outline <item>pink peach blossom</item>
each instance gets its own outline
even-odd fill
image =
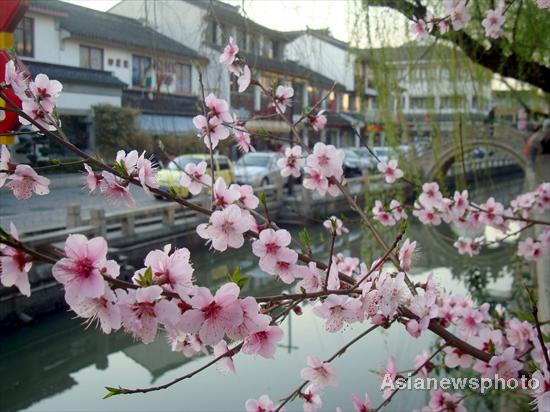
[[[295,177],[299,177],[301,173],[301,168],[304,164],[305,161],[302,156],[302,150],[301,146],[296,145],[292,147],[286,148],[285,152],[285,156],[277,161],[277,165],[281,170],[281,174],[283,177],[287,177],[291,175]]]
[[[231,190],[236,190],[240,195],[238,201],[242,204],[248,209],[252,210],[257,208],[259,204],[259,200],[257,196],[254,195],[254,191],[251,185],[245,185],[233,184],[228,188]]]
[[[164,288],[169,291],[175,292],[182,296],[186,296],[192,292],[194,288],[192,277],[194,270],[190,261],[190,251],[186,248],[176,249],[171,253],[171,245],[167,244],[162,250],[154,250],[149,252],[145,258],[145,267],[151,269],[154,283]],[[143,269],[137,273],[146,271]]]
[[[326,320],[325,324],[325,328],[329,333],[334,333],[342,329],[345,323],[351,323],[359,321],[361,317],[360,311],[362,306],[360,301],[351,297],[342,295],[329,295],[322,304],[314,307],[312,312],[321,318]]]
[[[273,358],[276,350],[276,344],[282,339],[284,334],[281,328],[277,326],[269,326],[264,329],[250,334],[245,338],[242,349],[243,353],[251,355],[252,354],[257,354],[265,358]]]
[[[227,334],[231,339],[236,340],[244,339],[248,335],[264,330],[268,327],[271,321],[271,317],[260,313],[260,308],[254,297],[249,296],[239,301],[243,315],[242,323],[228,330]]]
[[[380,172],[384,174],[386,182],[390,184],[393,183],[404,175],[402,170],[398,168],[397,160],[391,159],[388,163],[382,162],[378,163],[377,167]]]
[[[288,87],[281,85],[279,85],[276,90],[274,100],[275,106],[280,113],[284,113],[287,107],[292,106],[292,98],[294,94],[294,91],[292,87]]]
[[[97,320],[104,334],[109,334],[111,331],[120,329],[121,325],[121,318],[120,309],[118,305],[116,296],[106,283],[103,295],[96,298],[91,298],[87,297],[80,301],[74,302],[69,302],[71,309],[80,317],[86,319],[86,323],[90,324]]]
[[[200,130],[198,136],[202,138],[207,148],[212,150],[216,148],[220,140],[223,140],[229,137],[230,133],[229,131],[216,116],[207,121],[206,116],[198,115],[193,118],[193,122],[196,128]]]
[[[192,195],[198,195],[202,190],[203,186],[208,187],[212,185],[212,181],[211,177],[207,172],[207,163],[204,161],[202,161],[197,164],[193,163],[188,163],[184,168],[184,173],[180,179],[179,184],[187,188]]]
[[[143,288],[126,290],[118,289],[116,291],[117,297],[120,310],[122,323],[125,329],[146,344],[153,342],[157,334],[159,322],[157,315],[157,303],[161,297],[162,289],[160,286],[154,285]]]
[[[327,118],[324,114],[326,110],[321,110],[315,115],[309,115],[308,118],[309,122],[314,130],[318,132],[324,128],[327,122]]]
[[[239,48],[232,37],[229,37],[229,41],[228,43],[224,48],[223,52],[220,56],[219,58],[219,62],[227,66],[232,65],[239,51]]]
[[[228,102],[223,99],[219,99],[212,93],[205,97],[205,103],[206,107],[210,109],[209,116],[212,119],[218,119],[219,123],[226,122],[230,123],[234,120],[229,111],[229,106]]]
[[[237,81],[238,87],[238,91],[239,93],[243,93],[249,86],[251,82],[252,75],[250,69],[248,65],[245,65],[242,70],[242,72],[238,77]]]
[[[258,238],[252,242],[252,250],[255,255],[260,258],[261,262],[267,267],[273,266],[279,258],[280,258],[291,241],[291,234],[286,230],[282,229],[276,230],[269,228],[261,231]]]
[[[107,199],[111,201],[115,204],[119,204],[120,202],[124,202],[127,206],[131,208],[135,207],[135,201],[129,191],[128,183],[125,181],[106,171],[102,171],[102,178],[100,184],[100,191]]]
[[[49,193],[49,187],[50,181],[49,179],[39,175],[30,166],[22,164],[18,164],[13,174],[10,175],[6,178],[10,181],[5,186],[12,191],[15,197],[19,200],[24,200],[29,199],[32,195],[34,193],[38,195],[45,195]]]
[[[184,312],[181,318],[180,325],[187,333],[194,333],[198,332],[201,341],[208,345],[213,345],[219,342],[228,330],[241,324],[243,320],[243,315],[241,307],[238,300],[238,296],[240,292],[239,287],[234,283],[228,283],[219,288],[214,297],[207,288],[203,287],[198,288],[195,295],[190,299],[190,303],[193,309]]]
[[[328,178],[333,177],[337,179],[341,178],[343,174],[343,168],[342,168],[344,157],[344,153],[342,149],[337,149],[332,145],[326,145],[321,142],[317,142],[314,146],[312,153],[307,158],[306,162],[308,167],[318,170],[324,177]]]
[[[90,194],[96,191],[100,186],[101,180],[102,180],[102,176],[98,174],[95,173],[89,165],[85,163],[84,166],[86,173],[83,175],[85,184],[88,189]]]
[[[335,369],[330,363],[322,362],[318,357],[312,356],[307,356],[307,363],[308,367],[301,369],[300,375],[303,379],[311,382],[312,390],[315,392],[319,391],[329,386],[338,386],[338,379],[335,373]]]
[[[322,401],[320,395],[314,391],[313,385],[308,385],[303,391],[302,395],[304,402],[303,408],[304,412],[315,412],[319,410],[322,406]]]
[[[29,278],[29,272],[32,266],[32,258],[21,251],[20,249],[2,244],[0,244],[0,283],[7,287],[16,286],[20,293],[28,297],[31,293]],[[14,224],[10,222],[10,232],[11,238],[16,241],[19,241],[18,233]]]
[[[244,243],[244,238],[243,234],[251,228],[251,221],[247,218],[242,210],[237,205],[229,205],[226,209],[212,213],[208,224],[200,224],[197,228],[197,234],[204,239],[211,240],[213,248],[219,251],[225,251],[228,247],[235,248],[240,248]]]
[[[84,235],[79,234],[69,235],[65,243],[65,257],[54,264],[52,271],[53,277],[65,287],[65,297],[68,303],[78,303],[87,298],[99,298],[104,294],[105,288],[105,284],[103,276],[116,277],[119,275],[120,268],[114,260],[107,260],[107,243],[103,237],[96,237],[88,240]]]
[[[230,371],[234,374],[236,374],[236,372],[232,356],[228,355],[222,357],[218,362],[219,367],[222,373],[226,373]],[[220,340],[217,344],[213,346],[214,356],[217,358],[223,355],[226,355],[229,351],[227,343],[223,340]]]
[[[248,399],[245,404],[246,412],[274,412],[277,408],[270,399],[267,395],[261,395],[258,400],[254,399]]]

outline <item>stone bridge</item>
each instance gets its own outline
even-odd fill
[[[469,128],[464,128],[463,133],[462,152],[467,153],[474,149],[479,148],[490,151],[494,151],[504,155],[505,158],[511,160],[524,170],[528,168],[528,159],[523,155],[523,150],[529,134],[521,132],[507,125],[495,124],[492,134],[488,125],[479,125]],[[436,150],[431,148],[421,155],[415,158],[415,166],[423,181],[433,181],[439,176],[446,176],[448,172],[456,161],[460,161],[461,148],[458,139],[450,137],[441,139],[441,146]]]

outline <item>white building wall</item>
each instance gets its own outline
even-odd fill
[[[151,1],[137,0],[123,0],[108,11],[113,13],[145,21],[147,16],[148,24],[161,33],[183,44],[209,59],[209,64],[203,67],[203,78],[206,94],[212,93],[229,101],[230,97],[229,72],[218,63],[220,52],[209,47],[204,41],[205,37],[204,33],[207,27],[206,17],[206,10],[187,1],[177,0],[156,1],[154,8]],[[192,89],[195,94],[200,93],[200,89],[197,71],[193,69]]]
[[[492,95],[490,82],[483,84],[477,81],[473,81],[466,76],[459,82],[453,81],[441,73],[444,70],[448,70],[443,66],[437,66],[437,62],[433,61],[427,62],[417,62],[434,67],[435,65],[436,75],[435,79],[427,77],[421,78],[411,76],[411,70],[425,70],[421,67],[411,67],[409,62],[395,63],[395,66],[405,70],[404,75],[399,77],[399,84],[404,90],[403,94],[405,99],[404,112],[413,114],[431,112],[445,114],[450,114],[462,112],[468,112],[482,114],[487,112],[489,108],[487,107],[479,109],[474,107],[472,103],[475,96],[483,97],[489,105]],[[417,97],[426,97],[433,98],[435,104],[433,108],[423,109],[415,108],[411,107],[410,99]],[[462,104],[457,108],[444,108],[440,106],[443,98],[448,97],[452,98],[456,96],[463,96],[464,100]]]
[[[34,57],[29,57],[25,56],[24,59],[39,61],[48,63],[59,64],[61,47],[60,44],[60,40],[59,25],[55,17],[30,12],[24,15],[34,19]]]
[[[96,94],[62,92],[58,100],[57,107],[61,114],[82,114],[89,113],[92,107],[98,105],[109,104],[113,106],[120,107],[121,105],[121,96],[112,96]]]
[[[285,58],[296,61],[300,64],[320,73],[331,79],[335,80],[344,85],[348,91],[354,90],[354,56],[346,50],[306,33],[286,45],[285,50]]]

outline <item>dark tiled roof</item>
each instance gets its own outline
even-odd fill
[[[217,0],[184,0],[189,3],[208,11],[212,18],[222,23],[228,23],[249,31],[258,31],[268,35],[275,40],[285,40],[285,36],[283,32],[277,31],[257,23],[249,18],[243,16],[240,12],[240,8]]]
[[[251,68],[255,68],[261,70],[265,70],[305,79],[309,80],[311,83],[325,86],[325,87],[330,88],[334,84],[334,80],[308,68],[300,65],[295,62],[287,60],[283,61],[272,59],[254,54],[242,52],[239,52],[239,56],[243,57]],[[345,90],[344,85],[337,84],[335,88],[337,90]]]
[[[303,30],[284,32],[285,37],[289,42],[305,34],[308,34],[342,49],[347,50],[349,49],[349,43],[340,40],[333,37],[330,33],[329,29],[312,29],[308,28]]]
[[[122,89],[127,86],[110,72],[98,70],[88,69],[72,66],[61,65],[23,60],[23,62],[29,70],[33,76],[33,77],[40,73],[44,73],[51,79],[59,80],[60,82],[97,85]]]
[[[327,126],[330,127],[353,127],[354,123],[350,119],[343,116],[340,113],[336,112],[326,112],[325,115],[327,118]]]
[[[32,0],[30,11],[54,13],[60,20],[61,28],[65,29],[75,36],[97,41],[111,43],[143,49],[163,52],[200,60],[207,60],[195,51],[172,39],[144,25],[137,20],[106,12],[102,12],[56,0]]]
[[[365,56],[367,60],[372,59],[391,62],[406,61],[431,60],[440,60],[445,58],[454,52],[461,53],[458,49],[454,49],[451,47],[440,44],[435,44],[421,45],[413,43],[406,43],[399,47],[388,47],[364,49],[359,51],[359,54]]]
[[[133,107],[145,113],[168,114],[194,116],[199,113],[199,97],[163,94],[165,93],[158,94],[153,92],[130,90],[124,90],[122,96],[122,106]]]

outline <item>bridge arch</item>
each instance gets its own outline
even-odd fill
[[[523,153],[523,149],[528,136],[521,132],[508,126],[499,125],[495,127],[492,137],[488,127],[480,127],[470,131],[470,133],[464,133],[463,147],[464,153],[479,147],[486,148],[492,148],[509,154],[520,167],[526,172],[528,168],[528,162]],[[443,146],[440,152],[436,154],[431,150],[416,159],[417,160],[423,181],[431,181],[435,180],[439,172],[443,172],[444,176],[455,162],[457,155],[457,149],[449,139],[448,143]]]

